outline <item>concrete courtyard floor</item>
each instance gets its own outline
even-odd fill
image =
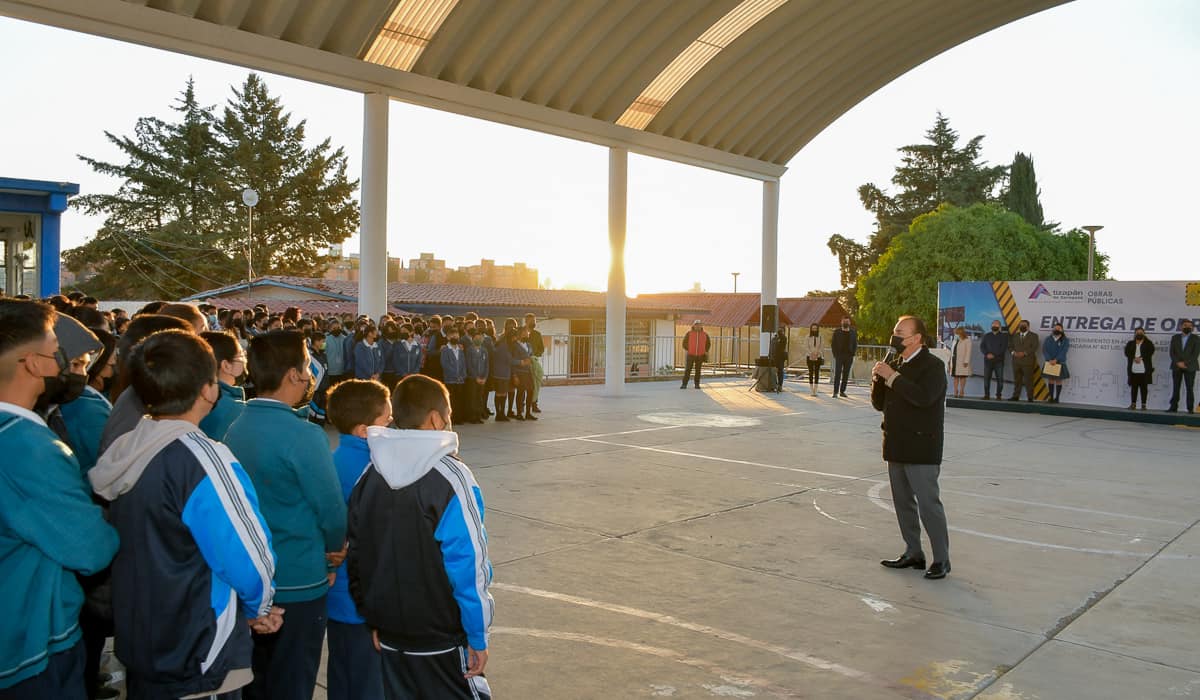
[[[902,552],[880,453],[879,419],[862,388],[851,388],[849,399],[815,396],[791,381],[782,394],[749,393],[747,381],[713,380],[682,392],[675,383],[630,384],[626,398],[605,398],[599,386],[546,388],[541,421],[460,426],[461,453],[484,489],[497,610],[487,674],[496,697],[525,699],[674,697],[943,698],[1023,699],[1200,697],[1200,432],[1183,428],[950,409],[941,484],[951,530],[952,574],[943,581],[926,581],[917,570],[891,571],[877,563]]]

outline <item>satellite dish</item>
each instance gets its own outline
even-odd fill
[[[245,188],[242,193],[242,200],[247,207],[255,207],[259,200],[259,196],[257,192],[250,188]]]

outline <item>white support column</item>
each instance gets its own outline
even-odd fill
[[[762,278],[761,307],[774,307],[776,315],[776,323],[778,323],[777,293],[779,201],[779,188],[780,184],[778,180],[763,180],[762,236]],[[760,326],[760,356],[768,356],[770,347],[771,331],[764,326]]]
[[[360,255],[358,312],[376,320],[387,311],[387,200],[389,99],[387,95],[367,92],[364,96],[364,112],[360,220]]]
[[[609,203],[608,210],[610,257],[606,311],[605,372],[605,396],[623,396],[625,389],[625,345],[626,305],[625,250],[627,215],[628,153],[627,149],[612,147],[609,153]]]

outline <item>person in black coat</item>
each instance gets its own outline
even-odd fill
[[[887,361],[875,363],[872,373],[871,401],[874,407],[883,412],[883,456],[887,463],[896,515],[907,550],[897,559],[880,561],[887,568],[925,568],[926,562],[921,546],[921,524],[925,527],[935,558],[924,577],[931,579],[944,578],[950,571],[948,529],[938,483],[942,458],[944,426],[944,404],[947,387],[945,364],[925,348],[930,337],[921,319],[905,315],[896,323],[890,345],[897,354]]]
[[[1192,320],[1186,319],[1180,324],[1181,332],[1173,335],[1168,346],[1171,363],[1173,390],[1168,412],[1176,412],[1179,407],[1181,383],[1185,389],[1186,397],[1185,405],[1188,413],[1192,413],[1195,405],[1194,392],[1195,377],[1200,366],[1200,337],[1194,336],[1194,324]]]
[[[770,361],[775,368],[777,373],[777,392],[782,391],[785,374],[785,370],[789,357],[788,349],[789,341],[786,328],[780,327],[772,338],[770,344],[769,353]]]
[[[1146,410],[1148,389],[1153,382],[1153,356],[1155,349],[1153,342],[1146,338],[1144,328],[1138,326],[1135,330],[1135,338],[1127,342],[1124,351],[1127,362],[1127,382],[1131,390],[1131,402],[1129,406],[1130,411],[1135,409],[1138,396],[1140,392],[1142,410]]]

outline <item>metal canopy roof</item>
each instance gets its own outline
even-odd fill
[[[834,120],[885,84],[937,54],[996,27],[1059,4],[1066,0],[461,0],[0,0],[0,14],[210,58],[363,92],[379,92],[404,101],[759,179],[777,179],[795,154]]]

